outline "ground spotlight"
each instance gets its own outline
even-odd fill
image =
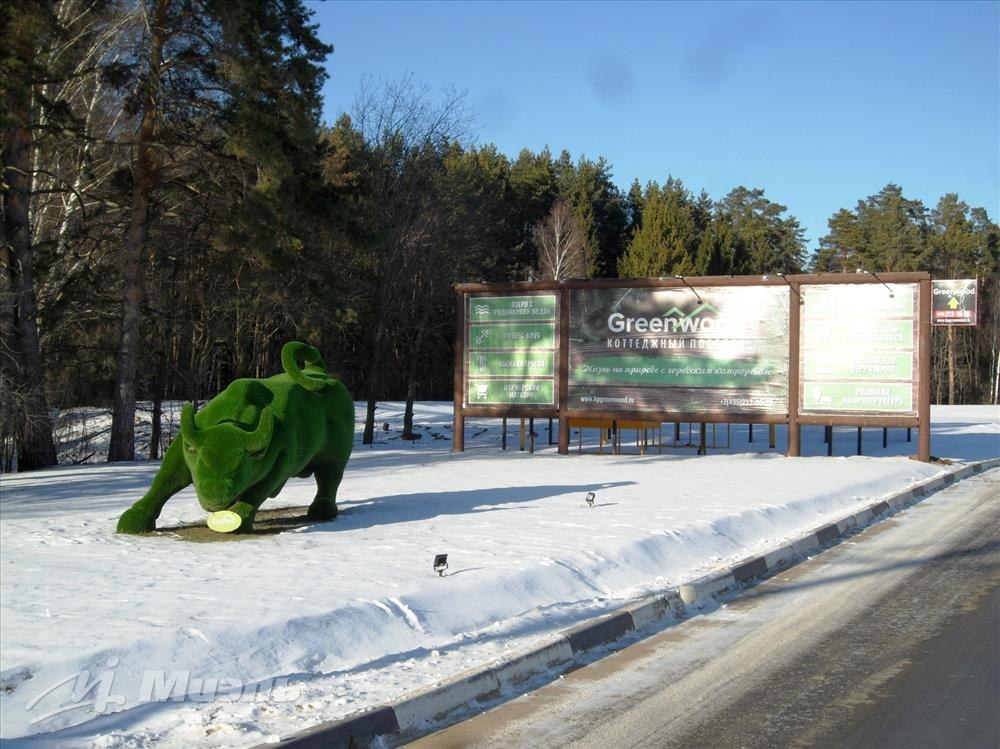
[[[447,554],[437,554],[434,559],[433,568],[440,576],[443,576],[444,572],[448,569]]]
[[[596,496],[595,492],[588,492],[585,498],[585,500],[588,506],[593,507],[595,502]]]

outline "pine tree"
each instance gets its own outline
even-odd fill
[[[695,269],[694,256],[697,251],[694,216],[690,196],[680,181],[670,178],[661,190],[654,182],[647,186],[644,204],[642,225],[637,230],[620,261],[618,267],[619,277],[654,277],[692,274]]]
[[[320,42],[300,0],[269,0],[264,2],[235,4],[219,0],[139,0],[136,29],[121,38],[135,40],[106,71],[125,94],[124,109],[133,116],[132,190],[127,225],[122,243],[122,312],[109,460],[125,460],[133,458],[136,382],[141,342],[139,326],[148,241],[158,190],[171,179],[166,153],[178,149],[191,149],[200,159],[239,160],[255,169],[255,181],[248,193],[252,203],[282,190],[314,147],[320,106],[320,90],[325,74],[320,65],[331,49]]]

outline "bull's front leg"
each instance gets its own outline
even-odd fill
[[[263,502],[272,495],[269,485],[263,482],[249,488],[237,501],[227,508],[228,511],[233,512],[240,516],[241,522],[239,526],[231,532],[236,533],[248,533],[252,532],[256,513]]]
[[[117,525],[117,532],[125,534],[143,534],[155,530],[155,522],[167,500],[172,496],[192,483],[191,475],[183,456],[184,445],[182,437],[178,435],[171,443],[165,454],[160,468],[155,475],[151,486],[144,496],[121,516]]]

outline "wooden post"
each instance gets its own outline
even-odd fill
[[[466,295],[456,289],[456,318],[455,351],[453,430],[453,441],[452,452],[464,452],[465,447],[464,438],[465,419],[463,409],[465,384],[464,375],[465,311]]]
[[[919,425],[917,458],[923,462],[930,462],[931,456],[930,431],[931,368],[931,344],[932,340],[931,317],[931,281],[927,279],[919,282],[918,302],[919,306],[918,367],[918,415]]]
[[[789,302],[789,363],[788,392],[788,410],[787,423],[788,427],[787,450],[786,455],[790,457],[799,457],[801,448],[801,429],[798,421],[799,411],[800,337],[800,324],[802,304],[801,289],[796,277],[788,279],[790,285]]]
[[[563,286],[557,292],[559,313],[558,328],[558,370],[557,383],[559,419],[558,453],[565,455],[569,453],[569,446],[570,432],[568,420],[568,382],[569,360],[568,354],[569,340],[569,290]]]
[[[697,455],[703,455],[707,454],[706,444],[707,432],[707,426],[704,422],[700,424],[700,442]]]
[[[769,426],[769,448],[773,450],[776,446],[776,425],[772,423]]]

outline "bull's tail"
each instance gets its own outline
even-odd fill
[[[284,370],[295,383],[310,391],[316,391],[322,389],[327,383],[329,377],[319,351],[314,347],[298,341],[292,341],[282,346],[281,359]],[[299,363],[300,358],[304,363],[304,368],[300,368]]]

